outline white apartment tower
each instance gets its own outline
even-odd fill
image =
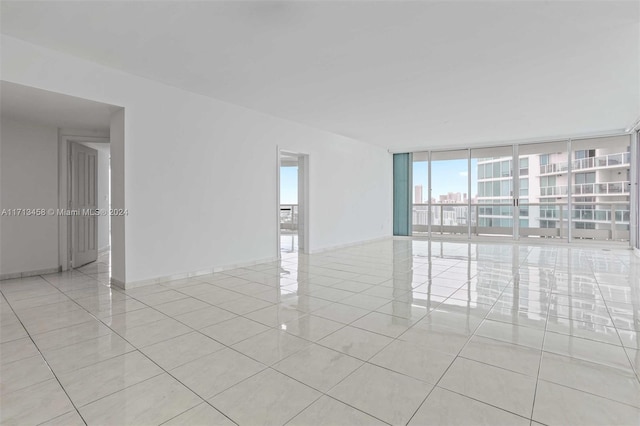
[[[549,237],[567,237],[569,216],[571,210],[572,237],[602,240],[628,240],[629,233],[630,148],[628,136],[572,141],[570,156],[568,151],[521,155],[519,159],[519,197],[514,197],[513,178],[513,161],[507,157],[478,159],[478,223],[481,228],[512,228],[514,215],[514,198],[518,209],[520,236],[535,235]]]

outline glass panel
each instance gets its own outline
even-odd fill
[[[467,237],[469,216],[468,207],[468,195],[469,191],[468,180],[468,150],[453,150],[451,151],[439,151],[431,153],[431,180],[432,212],[432,235],[439,234],[452,236],[457,235]],[[472,168],[472,180],[477,178],[477,169]]]
[[[572,210],[572,239],[607,240],[621,240],[628,241],[629,237],[630,184],[630,136],[623,136],[577,140],[572,141],[572,187],[573,191]]]
[[[628,240],[630,213],[630,136],[572,140],[572,152],[566,152],[567,141],[518,145],[519,158],[512,159],[512,146],[475,149],[471,150],[471,168],[468,169],[468,150],[437,151],[431,153],[432,163],[428,163],[428,153],[415,153],[413,159],[413,182],[406,196],[413,201],[411,214],[413,235],[427,235],[431,224],[432,233],[466,236],[469,224],[474,235],[512,235],[514,222],[520,225],[520,237],[567,239],[568,227],[571,222],[573,239]],[[514,175],[519,175],[518,186],[514,189]],[[514,196],[518,197],[518,207],[514,207]],[[432,181],[427,183],[430,170]],[[569,211],[569,192],[572,206]],[[432,206],[429,212],[429,194]]]
[[[520,215],[520,237],[535,238],[566,238],[566,232],[568,224],[567,209],[568,200],[567,195],[567,175],[568,169],[567,142],[561,141],[559,142],[521,145],[517,148],[519,152],[519,163],[521,168],[519,209]],[[528,169],[526,174],[522,173],[522,168],[525,163]]]
[[[503,196],[507,195],[512,196],[511,187],[512,183],[511,179],[507,180],[502,180],[501,183],[501,193]]]
[[[484,167],[485,169],[485,178],[489,178],[493,177],[493,164],[489,163],[487,165],[486,163]]]
[[[511,176],[511,172],[510,161],[501,161],[501,177],[507,177]]]
[[[528,158],[523,158],[525,159],[521,159],[519,172],[520,176],[526,176],[529,174],[528,163]],[[525,160],[524,162],[521,160]]]
[[[512,167],[514,163],[512,156],[513,148],[509,146],[500,147],[471,149],[472,171],[477,168],[478,174],[472,174],[471,192],[472,196],[472,232],[477,235],[492,235],[513,236],[513,200],[512,196],[513,186],[513,172]],[[481,175],[480,170],[491,171]]]
[[[528,189],[529,185],[529,179],[527,178],[522,178],[521,176],[519,183],[520,181],[520,190],[527,189]]]
[[[411,226],[411,189],[410,185],[411,179],[412,154],[408,153],[402,154],[393,154],[393,235],[406,236],[411,235],[410,224]]]
[[[412,228],[412,235],[417,236],[428,236],[428,216],[429,218],[428,205],[428,152],[418,152],[413,154],[413,191]]]

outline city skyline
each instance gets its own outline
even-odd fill
[[[468,183],[468,159],[460,159],[458,160],[432,161],[432,198],[438,200],[441,196],[445,196],[450,193],[465,193],[469,194]],[[426,161],[415,161],[413,164],[413,173],[414,203],[415,201],[415,187],[419,185],[423,185],[423,201],[428,202],[428,167]],[[471,192],[469,196],[473,199],[477,196],[477,159],[471,159]]]
[[[597,145],[590,141],[575,144],[577,149],[570,152],[552,151],[521,155],[515,163],[519,177],[514,195],[514,162],[512,156],[488,157],[472,161],[470,183],[465,170],[468,166],[468,160],[463,159],[434,162],[432,172],[432,208],[429,214],[427,182],[427,161],[414,161],[414,181],[413,190],[414,204],[423,204],[413,208],[413,220],[414,232],[426,232],[429,216],[436,226],[454,227],[449,230],[455,233],[464,232],[464,225],[478,226],[476,232],[509,235],[514,225],[514,219],[518,218],[518,233],[523,236],[546,237],[563,237],[567,225],[571,222],[572,238],[627,239],[629,231],[629,205],[630,155],[628,142],[624,140],[608,140],[609,144]],[[471,192],[471,209],[465,206],[467,191]],[[519,201],[519,208],[513,208],[513,198]],[[573,207],[568,202],[569,196],[573,201]],[[443,195],[444,189],[452,189]]]

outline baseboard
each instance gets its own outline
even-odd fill
[[[201,276],[225,271],[240,268],[271,262],[279,260],[277,257],[270,257],[247,262],[214,267],[208,269],[163,276],[143,280],[127,282],[123,282],[117,279],[111,278],[111,284],[121,289],[128,290],[135,288],[158,284],[165,282]]]
[[[244,267],[253,266],[258,264],[271,262],[280,260],[280,257],[270,257],[252,261],[215,267],[209,269],[157,277],[149,279],[123,283],[122,281],[111,278],[111,284],[122,289],[131,289],[165,282],[211,274]],[[378,241],[382,241],[392,238],[391,236],[383,236],[376,238],[339,245],[314,250],[309,254],[315,254],[332,250],[357,246]]]
[[[364,240],[343,244],[315,249],[310,251],[309,254],[316,254],[329,251],[334,250],[352,247],[386,240],[394,238],[391,236],[381,236],[383,237],[378,237],[366,240]]]
[[[61,272],[61,267],[56,267],[52,268],[22,272],[14,273],[10,273],[0,274],[0,280],[4,280],[20,278],[24,278],[55,273]]]
[[[639,249],[635,247],[633,249],[633,253],[638,257],[640,257],[640,249]]]
[[[125,285],[124,282],[123,282],[112,277],[111,276],[110,281],[111,286],[113,286],[119,288],[123,290],[125,289]]]

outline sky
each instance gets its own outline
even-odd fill
[[[454,160],[432,161],[432,197],[437,199],[440,195],[444,195],[450,192],[468,193],[468,173],[467,169],[468,163],[468,159],[462,159],[458,160]],[[427,182],[428,178],[427,161],[413,162],[413,186],[423,185],[423,202],[428,202],[427,192],[428,188]],[[471,159],[472,186],[471,197],[477,195],[477,159]]]
[[[433,185],[432,196],[437,199],[439,195],[444,195],[450,192],[468,193],[467,166],[467,159],[461,159],[459,160],[454,160],[432,161],[432,173]],[[281,167],[280,180],[281,190],[280,199],[281,204],[297,204],[297,167]],[[423,201],[427,203],[427,184],[428,174],[426,161],[417,161],[413,163],[413,186],[423,185]],[[477,195],[477,159],[471,159],[472,186],[471,197]]]
[[[298,168],[296,167],[280,167],[280,204],[297,204],[297,194],[298,196],[297,184],[298,176],[297,178]]]

